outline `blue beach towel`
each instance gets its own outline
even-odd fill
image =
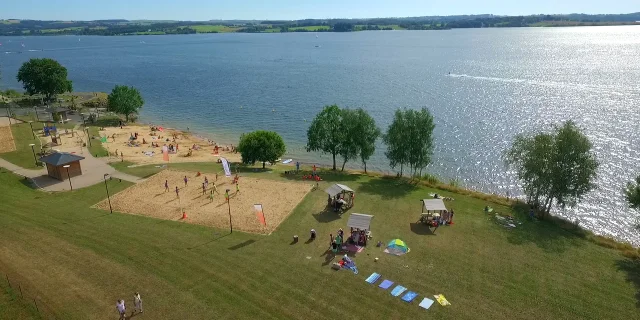
[[[424,298],[420,304],[418,305],[426,310],[428,310],[433,304],[434,302],[435,301],[427,298]]]
[[[418,294],[416,292],[410,291],[406,293],[401,299],[406,302],[410,302],[417,297]]]
[[[368,277],[365,281],[368,283],[372,284],[378,281],[381,276],[381,275],[377,273],[374,273]]]
[[[393,285],[394,282],[393,282],[389,280],[385,280],[378,286],[381,288],[386,290],[387,289],[392,285]]]
[[[403,293],[403,292],[407,290],[406,288],[400,285],[398,285],[391,291],[391,295],[395,296],[396,297]]]

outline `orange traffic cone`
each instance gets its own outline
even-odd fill
[[[186,212],[183,212],[182,219],[184,219],[182,220],[187,219],[187,215]]]

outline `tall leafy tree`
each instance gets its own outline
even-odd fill
[[[125,115],[127,121],[129,121],[130,116],[138,113],[140,108],[144,105],[144,101],[139,91],[135,88],[117,84],[107,98],[107,104],[108,110],[120,114]]]
[[[434,120],[428,109],[424,108],[420,110],[397,110],[393,120],[386,133],[383,137],[383,141],[387,144],[387,151],[385,154],[389,160],[392,168],[400,167],[400,175],[404,175],[404,166],[408,165],[413,175],[421,174],[423,168],[430,164],[434,146],[433,139],[433,131],[435,128]]]
[[[29,95],[40,94],[44,95],[47,101],[51,101],[56,95],[72,91],[72,81],[67,79],[67,69],[55,60],[46,58],[39,59],[33,58],[21,65],[17,75],[17,80],[23,84],[23,87]]]
[[[380,129],[377,126],[374,119],[363,109],[360,108],[355,110],[353,116],[353,121],[355,128],[353,131],[355,132],[354,139],[362,162],[364,166],[365,174],[367,171],[367,162],[375,151],[375,142],[380,137],[381,133]]]
[[[519,135],[515,139],[510,149],[505,152],[505,164],[515,170],[526,194],[528,202],[547,215],[551,208],[555,204],[563,208],[567,206],[574,207],[584,195],[595,187],[594,181],[596,177],[598,163],[592,149],[592,143],[571,120],[560,126],[555,127],[552,133],[541,133],[534,136]]]
[[[635,180],[635,182],[628,182],[626,187],[624,191],[624,195],[631,208],[638,210],[640,210],[640,175]]]
[[[355,110],[345,109],[341,109],[340,126],[340,130],[342,134],[342,138],[340,141],[338,148],[338,154],[342,157],[343,161],[341,171],[344,171],[345,164],[350,160],[357,159],[359,152],[359,146],[357,143],[357,136],[359,127],[357,123],[357,113]]]
[[[325,106],[323,110],[314,118],[307,132],[307,137],[308,141],[306,147],[307,151],[321,151],[332,155],[333,163],[333,170],[336,170],[336,157],[341,150],[341,145],[345,136],[343,131],[342,118],[343,114],[341,109],[336,105],[332,105],[330,106]]]
[[[275,132],[259,130],[246,134],[242,135],[237,149],[241,154],[242,162],[246,164],[255,164],[255,162],[262,162],[263,168],[265,168],[265,162],[275,162],[286,153],[286,149],[285,144],[281,136]]]

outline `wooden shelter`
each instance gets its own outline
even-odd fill
[[[84,157],[69,153],[57,152],[43,157],[38,160],[46,164],[48,175],[53,178],[63,181],[69,177],[67,176],[73,177],[77,176],[82,175],[82,171],[80,161],[84,159]],[[67,168],[64,168],[65,165],[69,165],[68,172],[67,174]]]

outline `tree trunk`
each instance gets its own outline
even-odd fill
[[[344,160],[342,166],[341,170],[343,173],[345,165],[347,161],[348,160]]]
[[[261,164],[263,164],[262,168],[265,169],[265,161],[263,161],[263,163]]]
[[[336,154],[334,153],[332,154],[333,158],[333,170],[336,171]]]
[[[403,165],[401,162],[401,167],[400,176],[403,176]]]
[[[128,124],[129,120],[129,114],[125,114],[126,121]]]
[[[362,162],[364,163],[364,171],[366,175],[367,172],[367,167],[366,162]]]

